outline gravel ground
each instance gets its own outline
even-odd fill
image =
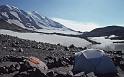
[[[37,57],[43,61],[45,62],[45,58],[48,56],[55,57],[59,59],[60,58],[64,56],[66,57],[74,55],[73,54],[72,50],[73,51],[80,51],[81,49],[82,48],[73,47],[72,45],[72,48],[66,47],[59,44],[56,45],[54,44],[45,43],[33,41],[28,40],[20,39],[19,38],[6,35],[4,35],[0,34],[0,57],[3,57],[7,55],[18,56],[33,56]],[[64,74],[65,73],[69,73],[67,72],[72,70],[72,66],[70,65],[67,67],[62,67],[50,69],[48,70],[54,70],[56,72],[60,72]],[[124,71],[121,69],[123,68],[117,67],[119,77],[124,77]],[[3,62],[5,63],[0,63],[0,66],[11,66],[9,65],[13,64],[17,62]],[[16,72],[13,73],[9,74],[0,75],[0,77],[13,77],[14,74],[15,76]]]

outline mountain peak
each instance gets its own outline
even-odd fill
[[[5,5],[0,5],[0,7],[10,8],[10,10],[12,6],[11,6],[7,4]]]
[[[17,7],[13,6],[6,4],[8,5],[1,5],[0,7],[0,11],[6,12],[7,11],[19,11],[19,9]]]
[[[0,7],[0,11],[8,11],[12,9],[11,6],[7,5],[1,5]]]
[[[36,11],[32,11],[33,14],[40,14]]]

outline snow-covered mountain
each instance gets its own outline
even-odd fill
[[[44,16],[42,16],[36,12],[35,11],[31,12],[27,12],[18,8],[14,6],[6,5],[1,5],[0,8],[0,21],[5,21],[10,24],[13,24],[25,29],[32,30],[36,30],[36,31],[38,30],[39,32],[39,29],[56,30],[66,31],[72,31],[72,30],[59,23],[52,20]]]

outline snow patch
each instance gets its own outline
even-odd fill
[[[6,17],[9,18],[8,14],[6,12],[2,12],[1,14]]]
[[[94,48],[101,49],[109,51],[113,51],[118,50],[116,51],[120,50],[120,47],[117,47],[122,44],[117,43],[119,44],[114,44],[113,42],[119,41],[117,42],[122,41],[124,41],[124,40],[117,40],[105,39],[105,37],[89,37],[89,39],[97,42],[100,42],[102,44],[94,45],[89,45],[89,48]],[[121,48],[121,50],[124,49],[124,48]]]
[[[17,13],[13,11],[10,11],[10,13],[20,20],[21,22],[21,20]]]
[[[112,38],[119,37],[115,35],[111,35],[110,34],[109,39]]]
[[[20,27],[25,28],[26,28],[20,21],[11,19],[7,19],[9,20],[7,22],[11,24],[13,23],[14,24]]]

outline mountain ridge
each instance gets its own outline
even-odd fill
[[[113,26],[109,26],[98,28],[97,28],[89,32],[86,32],[82,35],[85,36],[90,37],[94,37],[107,36],[114,35],[119,36],[123,36],[124,34],[124,27],[120,26],[112,25]]]
[[[25,29],[32,30],[40,29],[44,29],[55,30],[53,29],[57,30],[55,29],[60,30],[72,30],[68,28],[63,25],[44,16],[42,16],[38,13],[34,11],[29,13],[25,11],[14,6],[6,5],[1,5],[0,8],[0,20],[3,20],[11,24],[14,24]]]

